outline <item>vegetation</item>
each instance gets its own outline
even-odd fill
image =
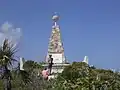
[[[58,74],[58,77],[52,80],[52,79],[49,81],[44,80],[42,77],[41,72],[43,68],[41,63],[38,64],[38,63],[31,60],[26,61],[24,64],[24,69],[26,70],[20,70],[19,68],[19,64],[18,60],[16,60],[14,56],[15,56],[16,50],[10,43],[9,44],[7,39],[6,39],[3,44],[0,48],[0,90],[120,90],[120,73],[118,72],[114,72],[110,70],[98,69],[96,67],[92,66],[92,67],[83,62],[74,62],[70,65],[65,68],[61,74]],[[13,62],[18,62],[18,64],[17,68],[15,68]]]
[[[56,88],[60,88],[57,90],[120,90],[120,76],[119,72],[114,72],[110,70],[98,69],[94,68],[96,67],[91,67],[85,63],[83,62],[73,62],[73,64],[65,68],[62,74],[58,76],[57,81],[55,85]]]
[[[0,72],[1,70],[0,77],[1,81],[0,82],[1,85],[0,88],[6,90],[11,90],[12,86],[12,85],[14,82],[15,80],[14,79],[17,75],[17,78],[19,78],[18,76],[22,77],[21,78],[21,81],[25,82],[23,83],[25,84],[29,81],[29,77],[27,77],[28,73],[26,71],[22,71],[19,69],[19,65],[18,63],[18,68],[15,68],[15,71],[14,68],[13,62],[17,62],[19,63],[15,58],[16,49],[15,45],[14,45],[11,43],[6,39],[5,39],[1,47],[0,48]]]

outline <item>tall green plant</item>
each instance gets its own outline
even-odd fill
[[[0,48],[0,66],[4,69],[3,72],[3,80],[4,84],[3,82],[4,86],[4,89],[7,90],[11,90],[11,74],[9,68],[12,67],[12,63],[17,60],[14,59],[14,57],[16,52],[16,48],[14,48],[14,45],[9,43],[8,39],[5,39],[1,47]]]
[[[2,70],[2,72],[1,76],[2,74],[1,79],[3,80],[4,90],[11,90],[12,86],[11,85],[11,80],[13,83],[14,79],[13,81],[14,76],[12,79],[13,74],[12,76],[13,72],[14,69],[12,68],[14,67],[13,62],[18,62],[19,63],[15,58],[15,56],[17,49],[15,46],[15,45],[8,41],[8,39],[5,39],[2,45],[1,47],[0,45],[0,66]],[[26,84],[27,83],[29,82],[29,74],[25,71],[20,70],[20,68],[19,68],[16,69],[17,73],[14,73],[14,75],[20,76],[22,81]],[[17,66],[19,67],[19,65]],[[12,75],[11,73],[12,71]]]

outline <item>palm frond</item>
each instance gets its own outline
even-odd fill
[[[12,64],[14,61],[18,61],[14,59],[15,55],[16,51],[17,53],[17,48],[14,47],[14,44],[11,43],[7,40],[9,39],[5,39],[1,47],[0,48],[0,65],[5,65],[12,66]]]

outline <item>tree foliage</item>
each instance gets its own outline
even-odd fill
[[[59,89],[57,90],[120,90],[120,74],[118,72],[114,72],[110,70],[98,69],[91,67],[85,63],[83,62],[73,62],[73,64],[65,68],[63,72],[62,71],[62,75],[61,73],[56,80],[55,87]]]
[[[18,62],[19,64],[18,60],[15,59],[16,49],[16,47],[12,43],[7,40],[9,39],[5,39],[3,43],[0,47],[0,71],[1,69],[0,78],[0,88],[4,89],[3,88],[5,89],[3,90],[11,90],[14,85],[11,84],[13,84],[15,80],[14,79],[15,75],[20,76],[21,76],[22,82],[23,80],[25,84],[26,83],[29,82],[26,80],[30,79],[28,77],[28,73],[25,71],[21,71],[19,68],[15,69],[15,72],[14,71],[14,63],[12,62]],[[16,72],[17,70],[17,73],[15,73]]]
[[[18,67],[13,69],[14,68],[10,69],[9,68],[14,66],[13,63],[14,62],[19,62],[14,58],[16,51],[15,51],[16,49],[12,45],[8,43],[8,40],[5,40],[3,44],[0,48],[0,90],[7,88],[6,90],[46,90],[120,90],[120,73],[111,71],[112,70],[99,69],[93,66],[89,66],[89,65],[83,62],[74,62],[70,65],[64,68],[63,72],[60,74],[58,74],[58,77],[54,79],[47,81],[42,78],[41,71],[42,71],[44,67],[42,67],[43,62],[39,63],[35,62],[36,61],[29,60],[24,63],[24,69],[26,70],[20,70],[19,65],[18,63]],[[7,89],[10,88],[12,89]]]

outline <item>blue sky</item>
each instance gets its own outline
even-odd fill
[[[0,0],[0,25],[7,21],[8,22],[12,23],[15,27],[19,27],[22,31],[22,35],[21,42],[19,46],[20,51],[16,54],[19,56],[23,56],[26,60],[27,59],[38,61],[42,61],[47,53],[48,42],[48,38],[50,37],[52,25],[52,21],[51,18],[54,12],[58,12],[60,16],[59,24],[61,28],[62,38],[65,50],[65,54],[67,58],[70,62],[75,61],[79,61],[83,60],[83,59],[86,54],[89,58],[89,62],[94,65],[98,67],[105,68],[119,68],[120,66],[120,12],[120,0]]]

